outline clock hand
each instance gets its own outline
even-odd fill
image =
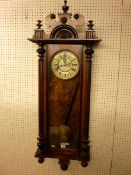
[[[56,72],[58,70],[60,66],[58,65],[54,68],[55,70]]]
[[[67,60],[66,61],[67,56],[66,58],[66,52],[62,57],[60,54],[60,56],[63,61],[65,66],[66,66]]]
[[[64,57],[66,60],[66,53],[64,53]]]
[[[70,67],[71,65],[71,63],[68,63],[67,66]]]
[[[58,66],[61,67],[68,65],[66,64],[64,64],[62,65]]]

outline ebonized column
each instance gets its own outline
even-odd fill
[[[90,107],[90,96],[91,78],[91,62],[92,54],[95,52],[92,50],[92,46],[91,44],[87,44],[86,46],[85,53],[85,57],[83,59],[83,65],[82,82],[82,94],[81,111],[81,134],[80,157],[82,166],[85,167],[88,165],[88,161],[90,161],[90,154],[89,137],[89,125]]]
[[[37,157],[39,163],[43,163],[44,161],[44,157],[46,157],[47,153],[47,140],[46,136],[47,134],[46,127],[47,109],[47,92],[47,88],[46,80],[47,82],[46,73],[46,62],[45,55],[46,49],[45,51],[44,46],[43,44],[39,44],[39,48],[37,50],[38,55],[39,59],[38,62],[38,68],[39,82],[38,80],[39,87],[39,91],[38,89],[39,95],[39,127],[39,134],[37,140],[38,140],[37,144],[38,148],[36,152],[35,157]]]

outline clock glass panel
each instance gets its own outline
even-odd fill
[[[78,57],[71,51],[67,50],[63,50],[57,52],[52,56],[49,64],[50,68],[49,75],[48,98],[48,101],[50,105],[48,105],[48,113],[49,119],[48,117],[49,129],[49,147],[52,149],[58,148],[62,149],[69,148],[78,148],[79,139],[79,135],[80,113],[80,61]]]

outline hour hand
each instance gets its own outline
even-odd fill
[[[62,55],[64,56],[60,56],[64,63],[65,66],[66,64],[66,54]]]
[[[60,67],[59,64],[54,64],[54,69],[56,72],[59,68]]]

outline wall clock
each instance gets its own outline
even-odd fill
[[[37,51],[39,58],[39,105],[39,129],[38,142],[37,144],[38,148],[35,155],[38,159],[38,163],[43,163],[46,157],[59,159],[59,163],[62,170],[66,170],[71,160],[76,160],[81,161],[81,165],[85,168],[90,160],[89,131],[90,98],[91,72],[91,59],[94,52],[92,48],[94,44],[98,43],[100,41],[97,37],[93,28],[93,21],[90,20],[85,31],[85,27],[84,16],[79,14],[74,14],[73,18],[71,13],[68,13],[69,7],[66,0],[65,0],[62,8],[63,12],[58,14],[58,20],[55,14],[51,14],[46,17],[45,21],[47,25],[50,29],[50,34],[46,34],[42,28],[41,20],[38,20],[37,27],[35,30],[33,37],[28,39],[30,41],[37,44],[39,47]]]

